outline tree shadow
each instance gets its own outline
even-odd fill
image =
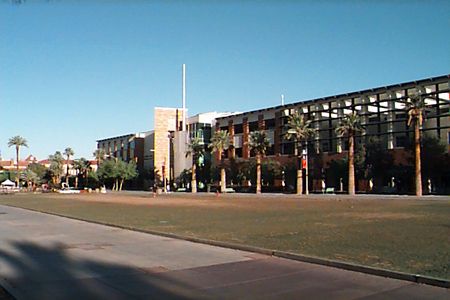
[[[171,272],[161,268],[140,269],[135,267],[120,264],[106,263],[99,260],[82,258],[78,255],[71,255],[71,250],[77,247],[76,245],[54,244],[48,247],[27,242],[10,242],[5,249],[0,249],[0,281],[11,294],[19,299],[204,299],[209,298],[189,281],[179,277],[170,275]],[[91,249],[84,249],[95,251],[95,247]]]

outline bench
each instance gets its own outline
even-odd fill
[[[325,194],[334,194],[335,192],[335,191],[334,187],[329,187],[325,189]]]
[[[234,189],[230,187],[231,188],[225,188],[224,193],[233,193],[236,191]]]

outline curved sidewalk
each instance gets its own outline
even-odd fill
[[[163,237],[74,220],[0,205],[0,284],[18,299],[233,299],[423,299],[450,299],[449,289],[424,285],[290,260]]]

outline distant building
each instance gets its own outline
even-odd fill
[[[15,159],[10,159],[12,160],[0,160],[0,170],[11,171],[16,171],[17,169],[17,163]],[[37,158],[32,155],[29,155],[28,157],[23,160],[19,160],[19,171],[21,171],[26,170],[29,164],[34,163],[38,163]]]
[[[412,129],[407,126],[408,117],[405,108],[405,98],[414,93],[428,94],[426,118],[421,130],[425,133],[435,136],[448,145],[450,152],[450,110],[449,89],[450,75],[431,78],[349,93],[304,101],[241,113],[227,113],[209,112],[187,117],[187,110],[180,108],[154,107],[154,131],[97,140],[98,148],[104,149],[109,156],[121,158],[126,161],[135,160],[141,170],[153,170],[153,179],[159,183],[164,181],[164,186],[173,183],[183,170],[191,168],[192,158],[185,155],[189,141],[195,135],[204,141],[206,150],[214,130],[228,130],[231,140],[231,146],[225,154],[226,158],[241,159],[250,159],[253,155],[248,146],[249,136],[252,131],[264,130],[269,137],[270,145],[266,155],[289,166],[295,166],[294,141],[284,139],[289,116],[296,110],[302,112],[316,130],[316,134],[308,141],[313,147],[315,153],[323,155],[324,164],[344,157],[348,147],[346,139],[336,135],[335,129],[344,115],[354,111],[360,116],[366,132],[356,137],[356,144],[362,145],[371,137],[378,137],[386,149],[392,152],[398,161],[406,161],[402,151],[413,134]],[[324,178],[319,178],[320,185]],[[322,169],[316,172],[323,173]],[[182,123],[186,118],[186,124]]]
[[[74,160],[70,159],[72,160],[67,161],[65,158],[62,163],[62,168],[64,176],[67,172],[67,168],[69,168],[69,176],[74,176],[78,175],[78,171],[74,168]],[[46,159],[37,161],[35,162],[44,166],[44,167],[48,169],[51,165],[51,161],[49,159]],[[98,168],[96,160],[89,160],[89,166],[91,171],[95,172]]]
[[[195,135],[200,137],[205,142],[205,148],[208,146],[217,117],[224,117],[233,113],[223,113],[213,112],[203,113],[187,118],[185,127],[183,124],[183,108],[154,107],[154,130],[150,131],[113,137],[97,140],[97,148],[105,151],[107,157],[113,157],[128,162],[133,160],[137,163],[139,174],[146,174],[148,178],[144,178],[143,182],[139,183],[146,189],[155,183],[161,185],[164,180],[165,185],[171,185],[184,169],[191,169],[192,161],[192,157],[186,157],[187,144],[189,143],[189,139]]]
[[[174,172],[175,166],[175,151],[181,153],[185,148],[186,139],[185,132],[183,129],[183,109],[178,108],[158,107],[154,107],[154,143],[153,147],[154,157],[154,177],[156,181],[160,181],[165,183],[164,186],[172,180],[176,176]]]
[[[184,169],[190,169],[192,165],[192,157],[186,157],[187,145],[192,137],[197,136],[203,140],[206,148],[210,141],[216,118],[230,115],[234,113],[221,113],[215,112],[201,113],[187,118],[185,127],[183,124],[183,109],[179,108],[156,107],[154,110],[154,166],[155,178],[159,177],[159,180],[165,181],[165,185],[171,185]]]
[[[106,152],[106,157],[119,159],[126,162],[135,161],[138,170],[141,174],[145,168],[153,168],[153,161],[152,148],[154,135],[153,131],[136,133],[124,135],[97,140],[97,149],[102,149]]]

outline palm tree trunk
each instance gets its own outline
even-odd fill
[[[65,180],[67,185],[69,184],[69,162],[70,156],[67,156],[66,165],[66,176]]]
[[[192,172],[191,189],[192,193],[197,193],[197,189],[196,174],[196,165],[195,162],[192,166]]]
[[[354,160],[354,136],[351,132],[349,135],[349,143],[348,164],[348,169],[349,173],[348,182],[348,194],[351,195],[355,195],[355,181]]]
[[[124,179],[122,178],[120,182],[120,186],[119,190],[122,191],[123,183],[124,183]]]
[[[20,182],[19,175],[19,158],[20,146],[16,146],[16,164],[17,162],[16,171],[16,184],[18,188],[19,186],[19,180]]]
[[[415,141],[415,188],[416,196],[422,196],[422,191],[421,170],[421,159],[420,138],[420,134],[419,121],[416,119],[414,128],[415,132],[415,137],[414,135]]]
[[[297,141],[295,145],[295,154],[297,157],[297,174],[296,191],[297,195],[299,195],[303,194],[303,178],[302,159],[301,150],[299,146],[300,143]]]
[[[260,194],[261,192],[261,158],[260,154],[257,154],[256,157],[256,190],[256,194]]]
[[[298,162],[297,173],[297,195],[301,195],[303,192],[303,176],[302,163],[302,159],[300,155],[299,157],[297,157]]]

